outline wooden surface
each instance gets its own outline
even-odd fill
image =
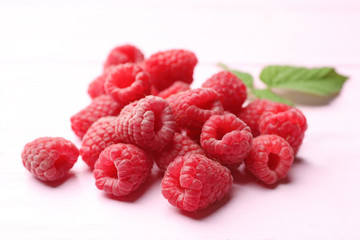
[[[0,200],[0,239],[270,239],[360,239],[360,198],[358,173],[360,169],[359,129],[360,73],[360,1],[150,1],[38,1],[0,1],[0,189],[2,193]],[[309,66],[334,66],[341,73],[350,77],[339,97],[325,104],[298,105],[309,121],[309,128],[297,161],[289,174],[288,181],[273,188],[265,188],[241,171],[235,175],[235,183],[230,196],[224,201],[196,215],[184,214],[168,204],[159,191],[161,178],[156,169],[145,187],[128,201],[121,202],[107,197],[96,189],[92,175],[80,158],[66,181],[56,186],[45,184],[31,177],[22,165],[20,155],[24,144],[40,136],[60,136],[70,139],[80,146],[80,142],[71,131],[69,117],[88,104],[90,100],[86,93],[88,83],[100,74],[103,61],[112,47],[125,43],[132,43],[140,47],[147,56],[157,51],[173,48],[185,48],[194,51],[200,60],[196,69],[194,87],[200,86],[205,79],[217,72],[216,63],[221,61],[233,67],[258,75],[262,67],[271,64],[291,64]]]

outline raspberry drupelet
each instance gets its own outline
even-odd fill
[[[246,158],[244,162],[247,170],[251,173],[258,179],[262,181],[267,184],[273,184],[286,177],[289,170],[293,162],[294,156],[293,151],[290,145],[283,138],[276,135],[261,135],[253,139],[253,145],[251,150],[249,154]]]
[[[201,129],[206,120],[213,115],[223,114],[224,111],[218,94],[215,90],[208,88],[197,88],[199,89],[188,90],[171,96],[167,99],[175,115],[176,121],[181,128],[196,129]]]
[[[60,137],[40,137],[31,142],[27,143],[24,148],[21,156],[23,164],[27,170],[31,172],[34,176],[43,181],[53,181],[63,179],[76,162],[79,155],[79,151],[75,145],[70,141]]]
[[[123,109],[117,118],[116,127],[116,131],[122,141],[126,143],[132,143],[147,151],[152,151],[162,149],[173,139],[176,128],[176,122],[172,110],[167,101],[159,97],[153,96],[148,96],[138,101],[130,104]]]
[[[78,137],[82,138],[85,134],[89,128],[94,122],[102,117],[111,116],[115,116],[119,114],[123,106],[114,101],[110,96],[106,95],[102,95],[97,97],[92,100],[91,104],[71,117],[70,119],[71,123],[71,127],[74,132]]]
[[[243,104],[247,97],[247,90],[245,84],[238,77],[231,73],[226,71],[222,71],[216,74],[215,74],[205,81],[202,85],[202,87],[207,88],[211,88],[215,90],[219,93],[219,98],[223,105],[225,111],[228,111],[232,113],[237,114],[241,109]]]
[[[97,188],[115,196],[125,196],[131,193],[137,189],[143,184],[150,173],[153,163],[152,159],[146,156],[144,151],[134,145],[118,143],[109,146],[102,151],[97,162],[95,164],[95,168],[93,172],[95,179],[95,183]]]
[[[191,212],[205,208],[216,201],[220,200],[229,192],[233,182],[233,179],[228,169],[219,163],[209,159],[203,155],[195,154],[186,154],[188,155],[178,157],[168,166],[161,184],[163,196],[169,201],[169,203],[183,210]]]
[[[296,156],[302,143],[307,127],[307,121],[305,117],[300,110],[292,107],[285,107],[277,105],[276,107],[268,108],[264,114],[260,117],[259,122],[259,126],[260,134],[275,134],[285,139],[290,145],[293,149]]]
[[[179,156],[183,156],[189,153],[198,154],[204,154],[204,153],[200,146],[190,138],[179,133],[175,133],[174,137],[170,143],[164,148],[153,153],[155,162],[159,168],[159,169],[164,170],[166,170],[168,166],[175,158]]]
[[[150,78],[148,73],[143,70],[140,66],[128,63],[126,64],[120,65],[113,68],[106,76],[104,88],[107,94],[111,96],[117,102],[122,105],[126,105],[131,102],[142,98],[150,94],[151,89],[150,82]]]
[[[86,133],[83,138],[82,143],[80,150],[80,154],[85,163],[92,169],[94,168],[94,165],[98,158],[100,153],[107,147],[113,144],[120,143],[120,139],[115,131],[116,116],[111,116],[109,117],[105,117],[101,118],[92,124]]]
[[[105,91],[104,87],[105,81],[105,74],[103,74],[98,77],[91,82],[88,87],[88,92],[89,96],[93,99],[99,96],[106,94]]]
[[[132,45],[128,44],[124,45],[123,45],[113,48],[115,49],[112,49],[107,58],[104,64],[104,70],[106,71],[107,68],[118,65],[128,63],[139,63],[143,61],[144,61],[144,56],[142,52],[136,47]]]
[[[223,115],[213,115],[206,121],[202,129],[201,138],[201,145],[203,149],[208,157],[217,161],[226,166],[237,166],[244,160],[251,148],[253,139],[250,128],[242,121],[233,114],[228,113]]]
[[[269,101],[271,100],[261,99],[257,99],[246,106],[245,108],[241,109],[241,110],[237,116],[248,125],[251,129],[253,136],[255,137],[260,135],[259,126],[259,120],[262,115],[269,109],[269,110],[279,108],[286,110],[291,108],[291,107],[285,104]]]
[[[172,95],[176,94],[177,93],[185,91],[190,89],[190,84],[184,82],[178,81],[176,81],[169,87],[165,89],[157,94],[158,96],[163,98],[165,99]]]
[[[193,82],[193,74],[194,68],[197,63],[197,59],[194,53],[186,50],[179,49],[169,50],[156,53],[150,56],[145,62],[145,70],[150,74],[151,78],[151,83],[159,92],[171,86],[174,82],[179,81],[184,82],[190,84]]]

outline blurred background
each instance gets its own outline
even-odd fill
[[[39,62],[51,64],[100,64],[113,46],[126,42],[130,42],[140,47],[148,55],[161,49],[178,48],[188,48],[196,52],[202,63],[221,61],[249,64],[275,63],[332,65],[336,64],[353,65],[359,63],[360,35],[356,27],[359,22],[360,3],[356,0],[303,0],[285,1],[281,0],[271,1],[264,0],[246,1],[233,0],[217,1],[213,0],[203,1],[196,0],[168,1],[161,0],[155,1],[97,1],[93,0],[83,1],[8,0],[2,0],[0,11],[1,36],[0,59],[1,64],[35,64]]]

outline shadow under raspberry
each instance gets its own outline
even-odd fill
[[[145,181],[138,189],[126,196],[115,196],[110,194],[104,193],[104,196],[109,199],[118,201],[131,203],[136,201],[155,183],[160,184],[160,182],[163,176],[163,173],[157,170],[155,171],[153,170],[152,172]]]
[[[290,170],[288,175],[283,179],[282,179],[276,183],[269,185],[259,180],[246,170],[244,165],[242,165],[237,169],[232,170],[231,173],[233,177],[234,181],[234,184],[238,184],[240,185],[256,183],[257,185],[267,189],[274,189],[279,185],[286,184],[290,184],[294,182],[294,180],[291,173],[300,165],[306,164],[306,162],[303,158],[299,157],[296,157]]]
[[[201,220],[208,217],[212,216],[216,214],[216,212],[221,211],[218,209],[224,209],[224,206],[231,200],[232,196],[232,191],[229,192],[229,193],[224,196],[224,198],[210,205],[204,209],[199,210],[195,212],[189,212],[175,208],[174,209],[174,210],[179,212],[182,215],[190,218],[196,220]]]
[[[44,185],[52,188],[56,188],[68,181],[70,180],[74,180],[76,179],[76,175],[74,173],[70,172],[63,178],[55,181],[43,181],[37,178],[34,178],[39,182],[40,182]]]

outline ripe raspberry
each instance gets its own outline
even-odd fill
[[[127,63],[138,63],[144,61],[144,56],[142,52],[137,48],[134,46],[130,45],[126,45],[118,46],[111,50],[104,65],[104,69],[108,68],[109,67]]]
[[[132,64],[124,64],[113,68],[107,75],[104,87],[107,94],[111,96],[114,100],[118,102],[119,104],[126,105],[131,102],[139,99],[144,97],[149,94],[151,89],[150,84],[149,75],[140,67],[136,65]]]
[[[171,162],[177,157],[186,155],[187,153],[200,154],[204,154],[203,150],[201,149],[199,145],[190,139],[189,137],[181,135],[180,133],[175,133],[174,137],[170,143],[163,149],[155,152],[154,155],[154,159],[158,167],[162,170],[166,170],[166,169]]]
[[[229,191],[233,181],[233,179],[228,169],[220,164],[207,158],[203,155],[195,154],[186,154],[188,155],[178,157],[169,165],[162,180],[162,194],[172,205],[187,211],[194,211],[205,208],[216,201],[222,199]]]
[[[102,117],[109,116],[114,116],[118,115],[123,106],[114,101],[110,96],[106,95],[102,95],[97,97],[92,100],[91,104],[76,114],[72,116],[70,120],[71,122],[71,127],[76,135],[82,138],[88,129],[91,125],[93,123],[97,120]]]
[[[28,170],[36,177],[41,180],[46,181],[53,181],[61,179],[66,175],[76,162],[79,155],[79,151],[75,145],[71,142],[63,138],[59,137],[42,137],[36,139],[33,141],[26,144],[21,155],[23,164],[27,170]]]
[[[151,82],[157,90],[161,91],[169,87],[176,81],[181,81],[186,83],[191,84],[193,80],[193,72],[194,68],[197,63],[197,59],[194,53],[184,50],[178,49],[155,53],[151,57],[145,61],[145,70],[150,73],[151,78]]]
[[[94,165],[98,158],[100,153],[107,147],[120,142],[120,139],[115,131],[116,116],[112,116],[110,117],[105,117],[101,118],[92,124],[86,133],[83,138],[82,145],[80,149],[80,154],[87,165],[92,169],[94,168]]]
[[[179,81],[176,81],[169,87],[158,93],[158,96],[163,98],[165,99],[174,94],[185,91],[190,89],[190,85],[187,83]]]
[[[101,153],[98,160],[95,164],[94,175],[96,181],[95,183],[98,189],[117,196],[126,196],[140,187],[150,173],[153,164],[152,159],[147,157],[144,152],[144,151],[134,145],[118,143],[105,148]]]
[[[188,137],[198,144],[200,144],[200,140],[201,130],[202,130],[201,128],[193,129],[188,128],[184,127],[179,127],[177,131],[183,135]]]
[[[246,158],[244,162],[247,170],[251,173],[257,178],[267,184],[272,184],[277,182],[286,176],[293,162],[294,155],[291,147],[283,138],[276,135],[262,135],[253,139],[253,145],[251,150],[249,154]]]
[[[266,109],[268,110],[260,117],[259,122],[259,129],[261,134],[274,134],[282,137],[290,144],[294,151],[295,156],[296,155],[302,143],[307,126],[307,122],[305,117],[300,110],[294,108],[290,108],[286,109],[277,107],[279,108]]]
[[[252,142],[252,136],[250,128],[242,121],[233,114],[227,114],[225,115],[213,115],[206,121],[202,129],[201,138],[201,145],[207,156],[227,166],[236,165],[240,164],[244,160],[251,148]]]
[[[260,135],[259,127],[259,123],[258,123],[261,116],[269,109],[270,112],[272,108],[273,109],[280,108],[285,110],[291,108],[288,105],[270,101],[270,100],[261,99],[257,99],[248,105],[239,112],[238,117],[246,123],[251,129],[253,136],[255,137]]]
[[[240,111],[243,104],[247,97],[247,90],[245,84],[238,77],[231,73],[226,71],[222,71],[214,75],[208,79],[203,83],[202,87],[207,88],[211,88],[215,90],[219,93],[220,99],[222,103],[225,110],[236,114]]]
[[[151,86],[150,95],[158,96],[158,92],[159,93],[155,88],[154,86]]]
[[[191,129],[201,129],[204,123],[210,116],[223,114],[223,108],[218,95],[216,91],[212,89],[208,88],[197,88],[199,89],[188,90],[171,96],[167,99],[170,105],[174,112],[175,117],[177,122],[180,127],[185,127]]]
[[[97,97],[105,94],[104,83],[105,85],[105,79],[104,75],[101,75],[95,79],[89,84],[88,88],[88,92],[89,96],[93,99]]]
[[[171,109],[167,101],[159,97],[153,96],[148,96],[138,101],[127,106],[126,106],[117,119],[116,126],[116,131],[123,142],[134,144],[145,150],[151,151],[160,149],[166,146],[172,139],[174,135],[176,127],[176,123]]]

